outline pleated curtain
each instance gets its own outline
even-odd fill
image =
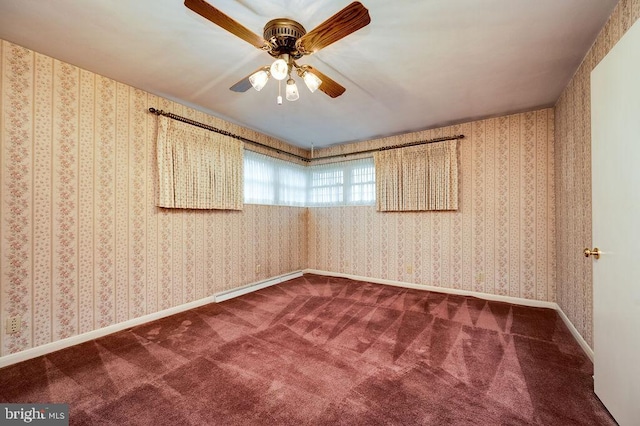
[[[158,116],[157,152],[159,184],[158,206],[169,208],[243,210],[243,143],[236,139],[201,128],[177,121],[163,116]]]
[[[376,178],[376,205],[378,211],[415,211],[458,210],[458,173],[457,140],[452,140],[413,147],[385,150],[374,153],[374,158]]]

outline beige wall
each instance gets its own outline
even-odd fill
[[[582,256],[582,251],[586,246],[592,247],[591,198],[591,132],[590,97],[590,73],[605,55],[640,16],[640,0],[621,0],[571,81],[563,92],[556,106],[555,166],[556,186],[556,234],[558,303],[589,345],[593,345],[592,329],[593,325],[592,312],[593,297],[592,284],[592,262]]]
[[[206,297],[216,292],[306,267],[306,209],[248,205],[243,212],[167,210],[155,208],[155,116],[146,112],[149,107],[165,109],[283,149],[283,143],[23,48],[0,41],[0,124],[0,310],[1,314],[0,355],[6,355]],[[24,326],[19,334],[4,334],[5,319],[14,316],[21,317]]]
[[[317,152],[317,156],[374,148],[463,133],[466,137],[459,142],[460,170],[460,211],[452,212],[378,213],[374,207],[312,208],[309,214],[309,267],[315,269],[347,273],[356,275],[555,302],[554,208],[553,167],[554,109],[542,110],[496,118],[321,150]]]

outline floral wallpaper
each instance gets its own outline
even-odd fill
[[[460,134],[466,135],[459,142],[459,210],[455,212],[377,212],[374,206],[327,208],[311,208],[309,212],[309,268],[407,282],[547,301],[555,301],[554,161],[554,112],[552,108],[535,111],[330,148],[317,151],[317,157]]]
[[[20,317],[23,330],[15,334],[0,333],[0,357],[192,301],[227,289],[306,267],[350,274],[557,302],[588,343],[592,345],[592,265],[579,255],[582,248],[591,245],[590,72],[640,15],[640,0],[621,0],[554,109],[535,111],[319,150],[315,157],[463,133],[467,137],[459,142],[460,178],[460,210],[455,212],[378,213],[373,206],[322,208],[305,208],[246,205],[242,212],[170,210],[155,207],[155,143],[156,117],[146,112],[152,105],[302,156],[309,155],[304,150],[18,46],[0,40],[0,319],[3,327],[9,317]]]
[[[306,208],[247,205],[242,212],[173,210],[155,208],[156,186],[156,116],[147,112],[149,106],[167,110],[273,146],[295,151],[294,147],[153,95],[12,44],[0,40],[0,165],[0,317],[2,324],[0,355],[10,354],[202,298],[224,290],[307,267]],[[23,330],[14,334],[5,334],[4,325],[9,317],[20,317]]]
[[[592,247],[591,196],[591,148],[590,73],[628,29],[640,18],[640,0],[620,0],[614,11],[572,79],[564,90],[555,107],[556,124],[555,149],[556,203],[556,235],[558,303],[588,344],[593,346],[593,320],[592,316],[593,298],[592,262],[582,256],[582,250],[586,247]]]

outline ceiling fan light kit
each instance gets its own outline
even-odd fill
[[[314,74],[310,72],[305,70],[299,69],[298,72],[303,79],[308,89],[313,93],[317,90],[323,81]]]
[[[260,91],[266,84],[270,76],[270,71],[267,69],[261,69],[249,77],[249,80],[252,86],[255,90]]]
[[[274,61],[270,67],[270,71],[272,76],[277,80],[284,80],[289,74],[289,70],[288,55],[284,53],[282,56]]]
[[[369,24],[371,20],[367,9],[359,2],[353,2],[307,33],[301,24],[291,19],[279,18],[271,20],[265,25],[262,38],[203,0],[185,0],[185,6],[208,20],[269,54],[276,59],[270,66],[263,66],[232,86],[230,90],[237,92],[245,92],[250,86],[260,92],[271,76],[280,82],[288,77],[285,91],[286,99],[291,102],[299,99],[299,93],[291,72],[294,68],[302,79],[312,94],[318,89],[332,98],[342,95],[346,89],[338,83],[309,65],[298,65],[295,61],[306,55],[310,55]],[[276,104],[282,105],[280,86]]]
[[[286,94],[286,99],[289,101],[295,101],[299,99],[299,94],[296,83],[295,82],[292,78],[287,79]]]

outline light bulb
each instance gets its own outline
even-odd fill
[[[286,78],[288,74],[288,65],[285,60],[280,58],[274,61],[270,68],[271,75],[278,80],[282,80]]]
[[[295,101],[299,99],[299,93],[297,87],[294,80],[290,77],[287,82],[286,91],[286,99],[289,101]]]
[[[308,88],[312,93],[316,91],[322,82],[322,80],[314,74],[308,71],[304,71],[303,78],[305,83]]]
[[[251,84],[255,90],[260,91],[266,84],[269,78],[269,74],[266,70],[261,70],[249,76],[249,80]]]

